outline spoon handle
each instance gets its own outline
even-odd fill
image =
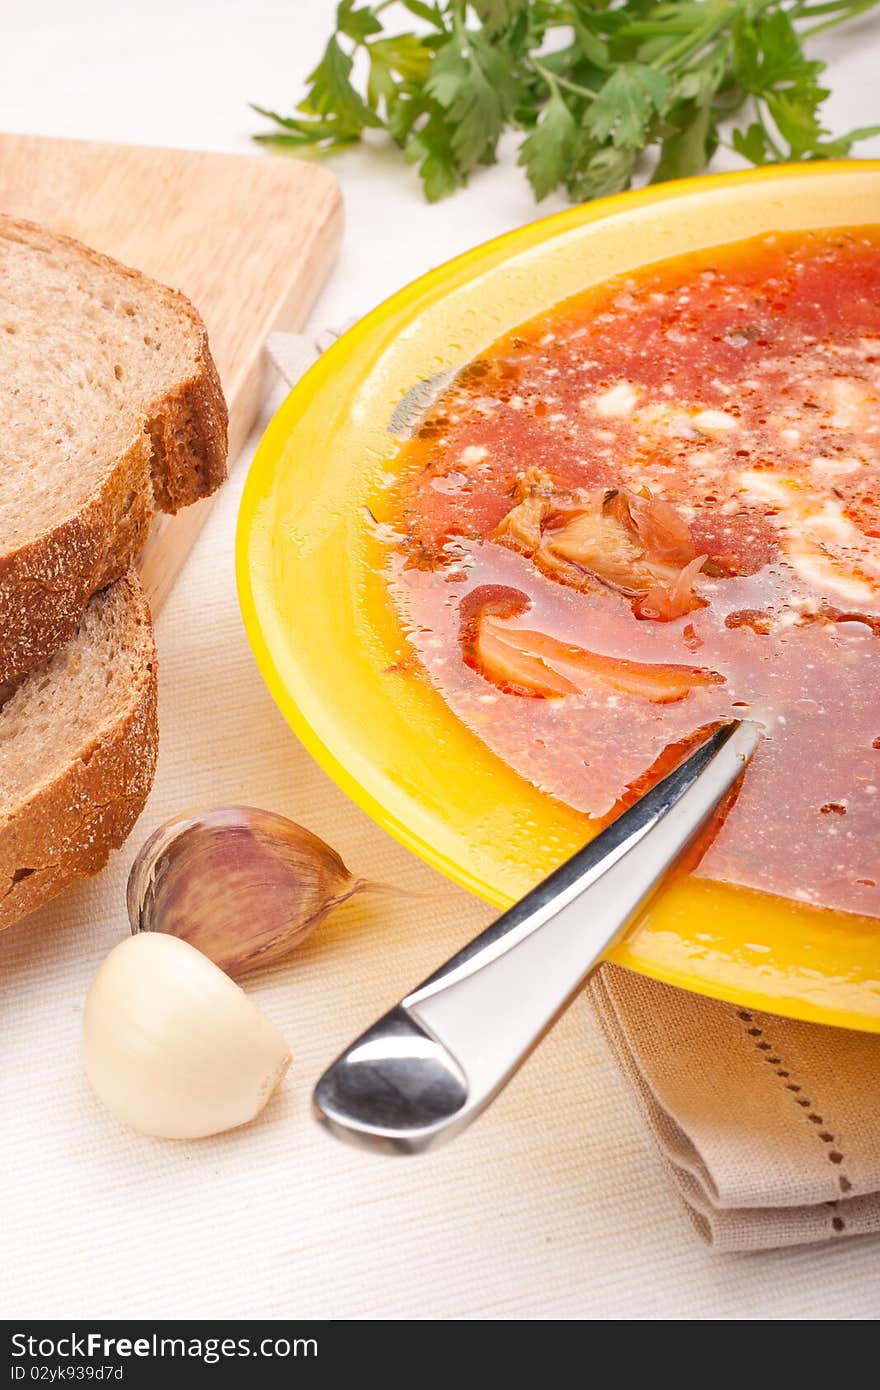
[[[620,938],[711,817],[754,753],[760,734],[753,722],[735,721],[716,731],[690,756],[576,854],[442,966],[342,1054],[320,1079],[313,1098],[317,1116],[336,1136],[368,1148],[405,1153],[420,1152],[457,1134],[489,1104],[575,995],[607,949]]]

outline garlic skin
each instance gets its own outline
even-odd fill
[[[192,946],[172,936],[145,934],[126,938],[109,953],[99,969],[85,1002],[83,1042],[86,1071],[94,1091],[117,1119],[143,1134],[168,1139],[197,1139],[247,1124],[259,1114],[289,1067],[292,1056],[281,1033],[232,980]]]
[[[207,808],[165,823],[145,842],[133,865],[128,880],[127,903],[132,932],[163,932],[189,942],[235,979],[255,968],[282,959],[300,944],[334,907],[369,885],[351,874],[337,852],[309,831],[279,814],[247,806]]]

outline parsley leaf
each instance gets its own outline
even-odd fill
[[[441,31],[445,32],[445,26],[441,9],[439,4],[431,5],[426,3],[422,0],[402,0],[403,6],[407,11]]]
[[[426,122],[406,143],[405,154],[407,161],[418,165],[426,198],[432,203],[454,191],[463,181],[452,145],[449,129],[441,114],[436,112],[430,115]]]
[[[672,128],[663,141],[660,156],[651,179],[653,183],[693,175],[705,167],[711,158],[718,144],[717,126],[710,107],[691,100],[682,103],[671,111],[669,119]]]
[[[369,71],[367,91],[370,106],[376,111],[383,100],[388,107],[393,104],[396,97],[404,91],[409,94],[413,88],[423,84],[431,64],[431,52],[428,46],[411,33],[391,37],[376,39],[366,46],[369,57]]]
[[[343,51],[334,35],[330,40],[321,61],[309,77],[310,92],[298,108],[309,115],[322,116],[336,122],[341,129],[358,135],[364,128],[380,126],[381,122],[375,111],[365,103],[350,80],[353,63],[352,57]]]
[[[433,60],[425,87],[427,93],[445,112],[451,131],[451,144],[463,172],[468,172],[477,164],[493,153],[499,136],[516,104],[517,89],[510,61],[500,49],[493,47],[483,35],[474,33],[464,37],[463,41],[452,40],[439,49]]]
[[[336,20],[338,33],[358,41],[382,31],[382,24],[372,9],[368,6],[355,7],[355,0],[341,0],[337,8]]]
[[[583,201],[623,191],[629,186],[637,159],[636,151],[610,146],[604,146],[587,153],[580,161],[577,168],[567,185],[570,194],[575,201]]]
[[[524,167],[537,201],[541,201],[565,179],[571,160],[577,133],[577,123],[557,88],[552,94],[540,121],[520,145],[518,163]]]
[[[511,24],[518,14],[528,8],[529,0],[473,0],[473,8],[485,28],[487,35],[495,35],[501,33]]]
[[[667,76],[661,70],[637,63],[626,63],[617,68],[603,85],[587,113],[586,126],[591,135],[598,141],[610,140],[612,144],[621,148],[638,150],[644,147],[648,128],[653,115],[664,109],[669,83]]]

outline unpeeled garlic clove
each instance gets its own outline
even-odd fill
[[[87,998],[84,1015],[84,1053],[87,1075],[96,1093],[116,1118],[142,1133],[161,1138],[197,1139],[245,1125],[260,1113],[291,1063],[291,1054],[281,1033],[232,980],[196,949],[171,936],[144,934],[128,938],[115,947],[100,966]]]
[[[166,823],[147,840],[132,867],[128,884],[128,911],[133,932],[162,932],[189,942],[233,977],[285,957],[312,932],[330,910],[367,885],[352,875],[334,849],[303,827],[278,814],[244,805],[207,809]]]

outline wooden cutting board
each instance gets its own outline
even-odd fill
[[[229,407],[230,463],[234,462],[256,416],[265,387],[263,345],[269,331],[301,328],[335,258],[342,232],[342,203],[336,179],[326,168],[278,156],[217,154],[103,144],[0,133],[0,211],[34,220],[71,235],[185,293],[202,313]],[[206,517],[211,498],[170,518],[158,518],[142,558],[141,573],[155,613],[160,608]]]

